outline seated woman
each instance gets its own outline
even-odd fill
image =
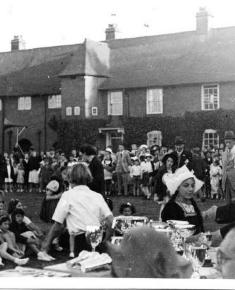
[[[191,173],[185,165],[177,170],[174,174],[169,175],[167,174],[162,177],[171,195],[171,199],[169,201],[166,205],[161,214],[162,221],[173,220],[183,220],[195,225],[196,227],[195,233],[196,237],[188,238],[188,241],[193,241],[201,237],[201,235],[196,235],[204,232],[203,221],[203,217],[206,218],[209,216],[215,216],[216,208],[214,206],[210,209],[201,213],[200,209],[198,207],[196,202],[193,198],[194,193],[200,189],[203,184],[200,180],[196,178],[192,172]],[[219,230],[212,232],[212,244],[217,243],[222,240],[230,229],[235,226],[235,222],[227,225],[220,228]],[[216,215],[221,216],[224,208],[220,209]]]
[[[15,209],[15,210],[12,214],[12,221],[9,227],[9,231],[7,232],[13,236],[14,236],[15,244],[19,243],[24,245],[30,248],[33,252],[37,254],[37,256],[38,260],[49,261],[51,261],[55,259],[45,253],[41,252],[39,248],[40,248],[40,241],[33,232],[28,230],[27,226],[25,225],[23,221],[24,215],[24,211],[21,209]]]
[[[23,253],[16,244],[14,234],[9,231],[9,227],[10,221],[9,217],[6,215],[0,217],[0,257],[1,257],[12,262],[13,262],[18,265],[22,265],[26,264],[29,260],[29,258],[22,259]]]
[[[141,227],[133,228],[125,234],[123,239],[120,245],[108,244],[108,251],[112,259],[112,277],[133,278],[190,278],[193,271],[190,262],[178,255],[176,253],[170,241],[164,234],[157,232],[152,228],[143,226]]]
[[[200,210],[197,205],[197,204],[193,198],[193,194],[199,190],[202,186],[203,182],[196,178],[192,172],[188,170],[188,169],[185,165],[177,170],[174,174],[166,174],[163,176],[163,180],[165,183],[171,196],[169,202],[167,203],[162,211],[161,216],[163,222],[170,220],[180,220],[187,221],[191,224],[196,225],[195,234],[197,234],[204,231],[203,223],[203,219]]]
[[[43,233],[38,226],[35,225],[28,217],[24,215],[23,222],[26,225],[28,229],[29,230],[33,231],[38,238],[42,238],[44,235]],[[16,199],[11,199],[8,205],[8,213],[11,219],[11,216],[14,210],[17,209],[22,209],[24,208],[20,200]]]

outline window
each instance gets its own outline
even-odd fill
[[[152,132],[148,132],[147,135],[147,145],[150,147],[155,144],[159,146],[162,146],[162,132],[160,131],[150,131]]]
[[[18,100],[18,110],[31,110],[31,97],[19,97]]]
[[[108,115],[123,115],[123,96],[121,91],[117,91],[115,92],[109,92],[108,97]]]
[[[80,107],[79,106],[75,106],[74,109],[74,115],[80,115]]]
[[[94,116],[98,116],[98,108],[96,107],[92,107],[92,115]]]
[[[71,116],[72,114],[72,107],[66,107],[66,116]]]
[[[202,147],[205,149],[209,147],[209,145],[218,146],[219,148],[219,136],[216,130],[210,129],[206,129],[203,134],[203,142]]]
[[[48,108],[50,109],[61,108],[61,95],[51,95],[53,96],[48,96]]]
[[[220,106],[219,101],[219,85],[217,84],[213,85],[203,85],[201,95],[202,93],[201,99],[202,97],[202,110],[214,110],[219,109]]]
[[[149,89],[147,90],[147,94],[146,113],[149,114],[162,114],[163,112],[163,90],[161,89]]]

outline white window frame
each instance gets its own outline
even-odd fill
[[[163,114],[163,89],[161,88],[150,88],[152,89],[147,89],[146,96],[146,113],[147,115],[152,114]]]
[[[25,96],[27,97],[19,97],[18,100],[18,110],[31,110],[32,105],[32,101],[30,96]]]
[[[54,109],[61,108],[62,106],[61,99],[61,95],[50,95],[52,96],[48,96],[48,109]]]
[[[219,135],[217,131],[213,129],[207,129],[203,132],[202,141],[203,139],[202,144],[202,148],[206,149],[207,147],[208,149],[209,145],[218,146],[219,148],[219,140],[220,142],[219,137]]]
[[[108,92],[108,115],[117,116],[119,116],[123,115],[123,92],[121,91],[112,91]],[[118,99],[119,97],[119,101]]]
[[[201,86],[201,106],[202,110],[206,111],[217,110],[220,108],[220,91],[219,84],[205,84]],[[215,90],[217,91],[216,94],[212,94],[210,95],[204,90]]]
[[[78,116],[79,114],[80,116],[80,107],[79,106],[75,106],[74,109],[74,115]]]
[[[91,109],[92,113],[92,116],[98,116],[98,107],[92,107],[92,111]]]
[[[70,106],[66,107],[66,116],[72,116],[72,108],[73,107]]]

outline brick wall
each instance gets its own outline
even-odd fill
[[[197,111],[201,111],[201,85],[199,84],[197,85],[178,86],[172,87],[167,87],[163,89],[163,115],[168,116],[181,116],[187,111],[192,112]],[[123,111],[125,116],[135,117],[154,116],[158,115],[146,115],[146,89],[140,89],[128,89],[124,90],[123,97]],[[220,86],[220,108],[225,109],[235,109],[235,83],[221,83]],[[100,97],[102,100],[102,104],[103,108],[101,111],[101,116],[104,117],[107,113],[107,92],[102,91],[104,92],[100,92]]]
[[[26,125],[27,129],[20,135],[19,139],[28,139],[36,150],[47,150],[56,142],[57,136],[55,132],[48,126],[48,122],[53,115],[59,116],[61,113],[61,109],[48,109],[47,96],[33,96],[31,99],[31,110],[26,110],[18,111],[18,97],[5,97],[5,116],[11,123]],[[11,128],[5,131],[5,151],[11,151],[16,142],[16,128]],[[12,131],[12,148],[9,148],[9,131]],[[45,106],[44,99],[46,102],[46,132],[47,138],[45,135]],[[40,145],[38,134],[39,130],[41,132]],[[2,113],[1,111],[0,120],[1,120]],[[2,132],[2,125],[1,127],[1,134]]]

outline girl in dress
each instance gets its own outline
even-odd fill
[[[17,165],[17,192],[23,192],[24,182],[24,176],[25,172],[24,169],[23,160],[24,159],[20,158],[19,163]]]
[[[213,162],[210,166],[210,175],[211,193],[211,199],[219,199],[220,189],[220,181],[222,178],[222,170],[219,164],[219,162],[218,158],[213,158]]]
[[[14,174],[14,170],[11,164],[10,165],[10,160],[8,159],[6,159],[6,169],[5,186],[5,192],[9,192],[8,191],[12,192],[13,188],[13,182]]]

